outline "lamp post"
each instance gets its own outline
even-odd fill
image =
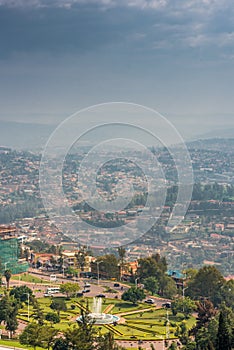
[[[28,315],[27,318],[29,323],[29,302],[30,294],[29,293],[25,293],[23,294],[27,295],[27,300],[28,308],[27,312],[28,310]]]
[[[184,304],[185,294],[185,290],[189,288],[188,287],[184,287],[184,285],[182,289],[183,301],[183,314],[184,312]]]
[[[103,262],[104,261],[96,261],[97,267],[97,282],[99,286],[99,264]]]
[[[5,270],[6,272],[6,265],[9,264],[9,261],[4,263]]]

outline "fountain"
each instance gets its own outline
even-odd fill
[[[92,312],[88,314],[89,321],[90,323],[93,322],[97,325],[101,325],[117,323],[118,322],[120,318],[117,316],[110,314],[102,313],[102,298],[100,297],[94,297],[93,300],[93,305]],[[80,316],[75,320],[78,322],[82,322],[82,316]]]

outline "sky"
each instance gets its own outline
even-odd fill
[[[223,129],[234,130],[234,0],[4,0],[0,0],[0,121],[9,121],[38,124],[56,124],[79,109],[103,102],[124,101],[145,105],[158,111],[171,121],[181,133],[185,139]]]

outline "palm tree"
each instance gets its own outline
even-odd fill
[[[4,271],[4,275],[6,279],[7,285],[7,289],[9,289],[10,280],[12,275],[10,270],[9,269]]]
[[[124,261],[126,254],[126,250],[125,248],[121,246],[121,247],[118,248],[118,253],[120,260],[120,281],[122,276],[122,271],[124,263]]]
[[[85,245],[84,247],[80,247],[82,248],[75,254],[76,260],[78,266],[81,270],[83,273],[86,264],[86,260],[87,252]]]

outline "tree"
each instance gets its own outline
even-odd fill
[[[197,299],[201,297],[204,297],[208,299],[216,306],[220,303],[220,291],[225,282],[224,278],[220,272],[216,267],[212,266],[205,266],[200,269],[188,286],[187,294],[194,299]]]
[[[82,271],[84,271],[85,266],[86,262],[86,260],[87,252],[86,247],[82,247],[75,255],[78,266],[81,270]]]
[[[10,269],[6,270],[5,269],[4,274],[7,284],[7,289],[9,289],[10,280],[12,275],[10,270],[8,270]]]
[[[26,345],[32,346],[35,350],[37,346],[41,346],[43,338],[42,337],[41,327],[39,324],[35,323],[29,323],[21,334],[20,333],[19,339],[21,344]]]
[[[42,326],[36,323],[29,323],[21,334],[20,333],[19,339],[21,344],[26,345],[32,346],[35,350],[37,346],[46,347],[48,350],[52,344],[53,343],[58,332],[59,331],[51,327],[46,326]]]
[[[40,306],[36,298],[32,298],[33,306],[34,315],[34,319],[37,320],[37,321],[39,325],[43,325],[44,323],[44,315],[43,311]]]
[[[17,315],[19,307],[18,301],[13,297],[15,296],[9,296],[7,293],[0,301],[0,322],[4,321],[4,322],[6,326],[6,330],[8,330],[12,337],[12,333],[14,333],[18,326],[17,317]]]
[[[142,301],[145,297],[144,291],[141,289],[136,287],[132,287],[130,288],[122,294],[122,300],[127,301],[129,301],[136,305],[137,301]]]
[[[67,282],[69,283],[65,283],[61,285],[60,286],[60,291],[61,293],[65,293],[67,296],[67,298],[72,297],[70,296],[77,294],[75,293],[79,291],[79,285],[75,283]]]
[[[52,347],[53,350],[67,350],[69,349],[67,340],[61,337],[59,338],[57,338],[54,342],[53,346]]]
[[[57,337],[58,332],[59,331],[52,327],[43,326],[41,329],[41,338],[42,338],[41,342],[43,346],[44,347],[45,347],[49,350],[52,345],[54,342],[56,335]]]
[[[159,286],[158,280],[154,277],[152,276],[147,278],[143,281],[145,288],[146,289],[152,293],[152,295],[153,295],[158,292]]]
[[[212,318],[216,315],[217,311],[214,308],[214,306],[212,302],[208,300],[204,300],[196,303],[197,307],[197,312],[198,312],[196,329],[198,329],[202,327],[203,326],[207,327]]]
[[[95,332],[93,328],[93,325],[91,324],[86,323],[86,324],[81,323],[77,326],[71,327],[67,330],[64,332],[65,339],[68,345],[68,349],[85,350],[95,350],[94,339]]]
[[[169,347],[168,350],[177,350],[177,346],[176,342],[173,341]]]
[[[115,255],[111,254],[108,254],[100,257],[98,257],[97,262],[100,261],[102,261],[99,265],[100,276],[105,276],[105,278],[114,278],[118,279],[119,277],[119,273],[118,260]],[[95,271],[97,274],[97,263],[94,263],[90,266],[92,267],[92,271]]]
[[[32,290],[28,287],[25,285],[21,285],[23,286],[15,287],[10,291],[10,295],[12,295],[18,300],[21,302],[26,302],[28,298],[28,293],[31,297],[32,295]]]
[[[234,280],[232,279],[228,281],[224,283],[224,284],[220,289],[220,299],[225,302],[226,306],[228,306],[234,308]]]
[[[123,247],[118,247],[118,253],[120,261],[120,280],[122,276],[122,270],[124,265],[124,261],[126,254],[126,249]]]
[[[188,316],[192,314],[192,313],[196,308],[196,303],[188,297],[184,297],[186,298],[179,298],[173,301],[171,305],[173,315],[175,315],[179,312],[184,313],[185,317],[188,318]]]
[[[221,310],[219,317],[219,321],[217,339],[217,350],[231,350],[231,347],[230,334],[229,334],[227,322],[224,316],[224,314]]]
[[[59,315],[53,312],[48,312],[45,317],[45,319],[51,323],[51,327],[53,323],[54,324],[55,324],[60,322],[60,318]]]
[[[51,309],[56,310],[58,315],[60,315],[61,310],[62,311],[66,311],[67,309],[66,304],[64,300],[60,298],[56,299],[53,299],[53,300],[50,306]]]
[[[151,257],[146,257],[148,258],[143,258],[139,260],[139,266],[137,270],[137,276],[142,280],[148,277],[158,277],[161,275],[160,270],[156,261]]]
[[[123,350],[125,349],[119,346],[115,343],[113,334],[109,332],[109,333],[106,334],[99,339],[96,350]]]
[[[188,345],[187,344],[189,341],[189,336],[187,327],[185,322],[184,321],[178,326],[177,327],[177,331],[176,329],[175,335],[179,338],[180,342],[184,345]]]
[[[171,277],[167,276],[164,273],[159,279],[159,283],[160,293],[163,297],[168,298],[172,298],[176,295],[177,291],[176,285],[174,281]]]

